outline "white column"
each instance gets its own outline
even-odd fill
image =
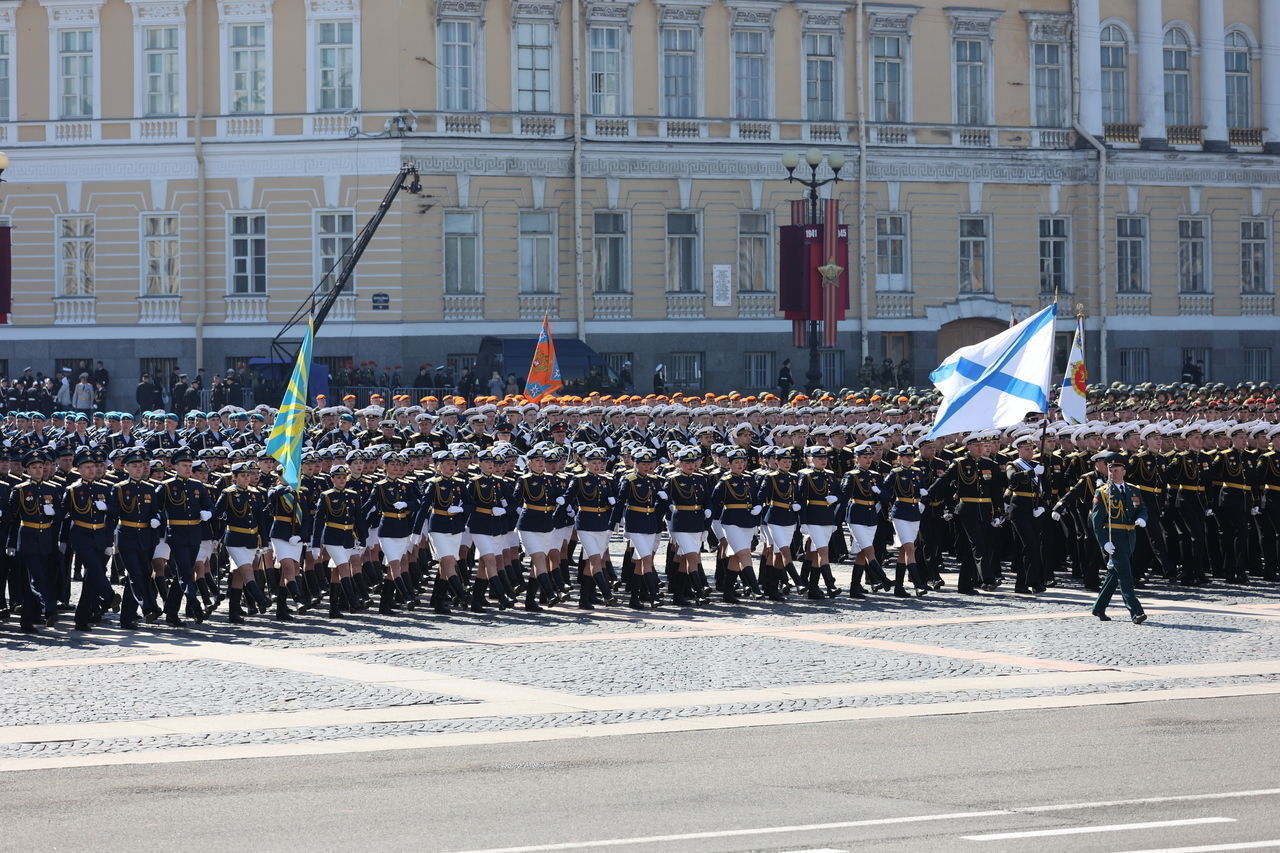
[[[1140,108],[1142,123],[1140,134],[1143,148],[1159,149],[1168,148],[1164,108],[1163,54],[1163,16],[1161,0],[1140,0],[1138,20],[1139,71],[1138,75]]]
[[[1101,136],[1104,130],[1102,119],[1099,10],[1099,0],[1079,0],[1078,5],[1078,66],[1080,70],[1080,123],[1091,135]]]
[[[1204,149],[1210,151],[1222,151],[1229,150],[1226,113],[1224,5],[1222,0],[1200,0],[1201,52],[1200,58],[1201,80],[1201,119],[1205,126]]]
[[[1258,0],[1261,10],[1262,31],[1261,40],[1262,59],[1261,88],[1265,150],[1269,153],[1280,154],[1280,4],[1270,0]]]

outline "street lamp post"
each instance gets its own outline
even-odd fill
[[[798,183],[807,188],[808,214],[808,224],[818,225],[819,188],[830,183],[837,183],[840,179],[840,172],[845,164],[845,156],[839,152],[824,154],[816,148],[810,148],[802,155],[791,150],[782,155],[781,162],[787,173],[787,181]],[[819,387],[822,377],[819,352],[819,337],[817,320],[809,319],[808,327],[809,366],[805,374],[810,395]],[[817,170],[825,159],[833,174],[830,178],[817,179]],[[807,178],[794,174],[802,161],[809,167],[809,173]],[[801,280],[808,280],[808,270],[802,276]]]

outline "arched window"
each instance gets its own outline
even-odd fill
[[[1102,99],[1103,123],[1108,124],[1127,124],[1129,119],[1128,71],[1129,59],[1129,46],[1123,30],[1115,25],[1109,25],[1102,30],[1101,37]]]
[[[1252,114],[1252,69],[1249,43],[1241,33],[1237,31],[1227,34],[1225,42],[1226,94],[1226,109],[1228,128],[1249,128],[1253,127]]]
[[[1163,49],[1165,107],[1166,126],[1189,126],[1191,122],[1190,43],[1185,33],[1179,29],[1172,29],[1164,36]]]

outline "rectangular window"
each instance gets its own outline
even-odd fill
[[[1146,250],[1145,221],[1138,217],[1118,217],[1116,228],[1116,259],[1117,293],[1148,293],[1147,285],[1145,256]]]
[[[474,45],[472,23],[468,21],[445,21],[440,22],[441,62],[441,106],[443,110],[466,111],[474,109],[475,91]]]
[[[519,271],[520,293],[555,293],[557,289],[554,273],[554,242],[552,214],[542,211],[520,212],[519,219]]]
[[[681,352],[671,354],[668,368],[665,372],[668,380],[668,386],[683,389],[698,389],[702,387],[703,375],[704,353],[698,352]]]
[[[1271,366],[1271,348],[1244,348],[1245,360],[1245,381],[1254,382],[1268,382],[1272,381]]]
[[[63,30],[58,32],[58,53],[60,118],[91,118],[94,114],[94,32],[90,30]]]
[[[1063,45],[1054,43],[1035,43],[1033,47],[1035,99],[1035,124],[1041,127],[1064,127],[1067,123],[1066,77]]]
[[[1207,293],[1205,271],[1206,247],[1205,221],[1198,219],[1180,219],[1178,224],[1179,236],[1179,288],[1181,293]]]
[[[1127,124],[1129,117],[1128,68],[1128,45],[1118,27],[1110,26],[1104,31],[1101,49],[1103,122],[1109,124]]]
[[[1163,50],[1165,112],[1166,126],[1187,126],[1191,124],[1191,113],[1190,48],[1185,35],[1179,30],[1171,30],[1165,37],[1165,46]]]
[[[988,121],[986,42],[979,40],[957,40],[955,44],[956,122],[962,125],[985,125]]]
[[[740,290],[744,292],[767,292],[771,290],[769,251],[771,240],[768,215],[764,213],[739,213],[738,258],[739,262],[738,277]]]
[[[813,121],[829,121],[835,119],[835,71],[836,67],[835,36],[827,34],[806,34],[804,38],[805,59],[806,119]]]
[[[354,242],[355,228],[354,213],[345,211],[324,211],[317,214],[316,223],[316,246],[318,270],[324,281],[323,293],[331,290],[341,272],[343,258]],[[350,283],[345,291],[350,293],[353,289]]]
[[[169,116],[179,114],[179,29],[175,27],[147,27],[143,33],[143,55],[145,111],[147,116]]]
[[[1136,384],[1149,381],[1149,351],[1144,348],[1123,348],[1118,351],[1119,363],[1120,381],[1125,384]]]
[[[318,95],[317,110],[322,111],[346,111],[354,106],[354,23],[350,21],[327,21],[317,23],[317,66],[318,78],[316,82]]]
[[[1066,218],[1042,218],[1039,222],[1039,247],[1040,291],[1045,295],[1070,293],[1070,283],[1068,279],[1068,224]]]
[[[988,292],[988,279],[987,259],[989,255],[988,246],[987,219],[982,218],[961,218],[959,222],[960,243],[959,248],[959,292],[974,294]]]
[[[178,218],[176,214],[165,213],[143,216],[143,248],[145,268],[144,294],[150,296],[169,296],[179,294],[179,251]]]
[[[95,291],[95,224],[93,216],[65,216],[58,218],[59,295],[70,297],[94,296]]]
[[[1211,381],[1211,350],[1207,348],[1182,348],[1184,371],[1183,381],[1191,381],[1198,385]],[[1192,377],[1187,377],[1185,367],[1193,368]]]
[[[734,66],[734,96],[735,114],[737,118],[758,119],[767,117],[768,108],[768,93],[766,32],[759,30],[740,30],[733,33]]]
[[[244,24],[230,26],[230,57],[231,75],[229,112],[237,114],[265,113],[266,109],[267,68],[266,39],[266,24]]]
[[[520,23],[516,25],[517,95],[517,109],[524,112],[546,112],[551,110],[551,58],[552,52],[551,27],[550,23]]]
[[[829,349],[820,351],[820,366],[822,373],[822,382],[825,387],[842,387],[845,383],[845,352],[841,350],[834,350]]]
[[[692,117],[696,115],[697,69],[697,38],[695,29],[680,27],[662,29],[663,115],[670,117]]]
[[[0,32],[0,121],[10,121],[10,97],[11,73],[10,61],[11,57],[10,36],[9,32]]]
[[[698,260],[698,214],[688,213],[667,213],[667,254],[666,258],[667,292],[702,293],[702,286]]]
[[[231,293],[235,295],[257,295],[266,293],[266,245],[265,214],[239,214],[231,216]]]
[[[449,354],[447,357],[447,363],[453,371],[454,379],[460,378],[462,373],[467,370],[474,370],[479,360],[478,355],[474,354]]]
[[[607,369],[612,377],[621,377],[625,367],[628,368],[632,365],[634,358],[634,354],[630,352],[605,352],[600,354],[604,360]]]
[[[745,359],[744,386],[748,390],[761,390],[771,388],[773,384],[773,352],[746,352]]]
[[[468,211],[444,213],[445,271],[444,289],[446,294],[474,294],[479,292],[479,275],[477,213]]]
[[[178,359],[173,357],[151,357],[139,359],[140,375],[150,375],[157,388],[161,389],[162,395],[167,398],[179,374]],[[180,407],[182,403],[174,403],[169,400],[175,409]]]
[[[896,36],[875,36],[873,40],[873,93],[875,122],[900,122],[906,120],[904,105],[904,73],[903,38]]]
[[[589,62],[589,110],[592,115],[615,116],[623,115],[623,75],[622,30],[617,27],[593,26],[588,30]]]
[[[907,275],[906,218],[904,214],[883,214],[876,217],[876,290],[881,291],[893,291],[902,292],[911,290]]]
[[[1258,294],[1270,292],[1269,259],[1270,237],[1270,223],[1265,220],[1243,220],[1241,224],[1240,258],[1241,262],[1241,287],[1243,293]]]
[[[1238,31],[1228,35],[1225,57],[1227,112],[1228,128],[1249,128],[1253,126],[1252,113],[1252,78],[1250,48]]]
[[[593,219],[594,229],[593,247],[595,291],[599,293],[624,293],[629,291],[626,260],[627,248],[626,215],[618,212],[596,212]]]

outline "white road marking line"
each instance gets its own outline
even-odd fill
[[[1235,818],[1219,817],[1195,818],[1137,823],[1073,827],[961,836],[964,840],[977,841],[992,841],[1005,840],[1125,831],[1235,822]]]
[[[1280,839],[1230,843],[1172,848],[1167,848],[1129,851],[1125,853],[1216,853],[1220,851],[1254,850],[1259,849],[1280,848]]]
[[[1122,806],[1242,798],[1280,795],[1280,787],[1270,789],[1256,789],[1237,791],[1139,798],[1120,800],[1056,804],[1016,808],[1016,812],[1043,812],[1103,808]]]
[[[1009,812],[1002,810],[992,810],[929,815],[923,815],[817,824],[751,828],[690,833],[566,842],[461,851],[458,853],[546,853],[550,851],[574,850],[711,839],[832,830],[840,829],[930,822],[1000,816],[1007,816]]]

